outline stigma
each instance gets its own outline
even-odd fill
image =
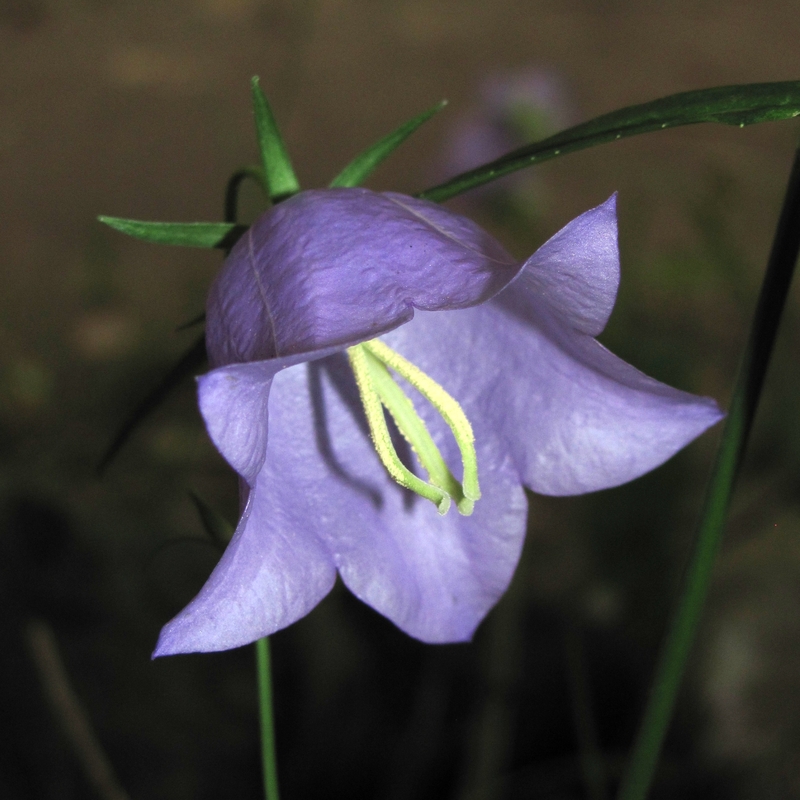
[[[446,514],[453,501],[460,514],[467,516],[473,512],[474,504],[480,497],[476,454],[472,427],[458,402],[428,375],[377,338],[348,348],[347,353],[355,378],[375,449],[382,463],[393,480],[405,488],[433,502],[441,515]],[[462,466],[462,481],[454,476],[409,397],[391,373],[404,379],[431,403],[453,434],[461,454]],[[388,412],[400,432],[409,444],[427,475],[427,480],[418,477],[400,459],[392,441],[384,411]]]

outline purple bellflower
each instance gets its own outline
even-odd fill
[[[163,628],[154,655],[223,650],[243,645],[287,626],[312,610],[332,588],[338,574],[351,591],[411,636],[430,643],[466,641],[506,589],[518,562],[526,526],[527,502],[522,486],[549,495],[579,494],[622,484],[658,466],[723,416],[713,400],[690,395],[653,380],[611,354],[593,338],[603,330],[614,304],[620,275],[614,198],[574,219],[521,265],[475,223],[438,205],[403,195],[354,188],[304,191],[265,212],[236,245],[211,288],[207,306],[207,347],[212,370],[199,379],[199,405],[212,440],[241,478],[242,514],[232,541],[198,596]],[[370,360],[400,398],[391,416],[398,422],[385,445],[410,469],[422,474],[414,425],[422,424],[448,469],[463,463],[463,484],[430,474],[434,503],[398,484],[382,455],[356,356]],[[445,410],[452,399],[468,421],[466,431]],[[467,481],[471,451],[481,479]],[[406,358],[435,389],[405,370]],[[459,504],[445,514],[449,499]]]
[[[527,142],[547,137],[575,123],[577,117],[565,79],[556,71],[533,67],[520,70],[494,73],[480,83],[473,108],[460,119],[448,142],[448,165],[452,170],[449,174],[458,174],[500,157]]]
[[[494,160],[529,142],[543,139],[577,122],[578,115],[565,79],[557,71],[536,67],[527,67],[520,70],[495,72],[482,80],[471,108],[457,119],[450,132],[443,157],[442,179],[467,171]],[[492,182],[478,187],[462,197],[464,202],[485,201],[503,197],[514,202],[523,210],[532,204],[537,205],[541,178],[535,171],[526,170],[512,173]]]

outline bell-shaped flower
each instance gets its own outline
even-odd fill
[[[659,383],[614,356],[593,338],[602,331],[613,307],[620,277],[614,197],[572,221],[521,265],[476,224],[435,204],[402,195],[355,188],[301,192],[262,215],[234,248],[213,285],[207,304],[207,344],[212,370],[199,379],[199,405],[213,443],[241,477],[243,511],[233,538],[199,595],[163,629],[154,655],[230,649],[277,631],[304,616],[331,591],[338,574],[351,591],[410,635],[431,643],[466,641],[508,586],[519,558],[526,526],[527,500],[522,486],[549,495],[579,494],[622,484],[658,466],[722,416],[716,404]],[[380,406],[370,412],[371,375],[387,382],[376,390],[398,425],[390,431]]]

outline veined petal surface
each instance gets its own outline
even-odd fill
[[[551,495],[579,494],[620,485],[655,468],[724,416],[713,400],[686,393],[652,379],[612,354],[593,338],[566,326],[547,304],[541,301],[535,323],[531,322],[529,297],[520,313],[515,313],[514,285],[485,305],[457,312],[419,313],[412,322],[382,338],[429,374],[459,401],[470,419],[482,418],[500,436],[517,469],[521,481],[533,491]]]
[[[164,628],[155,654],[219,650],[245,644],[294,622],[313,608],[332,587],[337,571],[351,591],[410,635],[427,642],[465,641],[506,589],[520,555],[528,507],[522,485],[551,496],[583,493],[622,484],[658,466],[723,416],[714,401],[665,386],[612,355],[592,337],[606,326],[620,280],[614,198],[573,220],[521,266],[514,263],[497,242],[467,219],[424,201],[354,188],[301,193],[263,215],[233,251],[209,294],[207,344],[213,370],[199,380],[200,407],[214,443],[245,482],[247,501],[233,540],[199,595]],[[482,495],[471,516],[439,515],[432,504],[398,486],[389,476],[374,450],[345,348],[377,336],[427,374],[459,403],[473,427]],[[461,454],[442,417],[410,387],[405,388],[456,478]],[[409,469],[420,468],[399,433],[394,445]]]
[[[470,640],[475,628],[507,588],[520,555],[527,519],[527,502],[513,464],[497,436],[479,421],[475,423],[477,453],[480,466],[483,495],[471,517],[460,516],[454,509],[441,517],[433,504],[396,485],[382,467],[369,440],[354,381],[344,359],[335,357],[310,365],[310,370],[319,370],[320,394],[331,436],[324,448],[332,464],[339,465],[348,476],[345,482],[335,469],[327,471],[336,481],[326,487],[339,506],[337,522],[321,529],[344,583],[358,597],[418,640],[435,643]],[[457,445],[441,417],[421,397],[412,398],[446,461],[453,466],[461,461]],[[399,435],[395,444],[410,466],[417,462]],[[349,493],[343,492],[346,482],[353,486]],[[369,499],[364,488],[371,487],[373,494]]]
[[[513,464],[493,432],[479,427],[481,446],[478,457],[485,468],[484,494],[490,497],[468,518],[451,513],[442,518],[432,504],[398,486],[388,477],[372,446],[352,374],[342,354],[280,372],[273,380],[269,401],[270,433],[265,460],[232,543],[196,599],[166,626],[154,655],[230,648],[278,630],[306,614],[330,589],[336,569],[352,592],[408,633],[425,642],[466,641],[507,587],[520,556],[528,505]],[[431,428],[447,459],[458,459],[458,450],[441,422]]]
[[[317,360],[338,351],[340,347],[330,347],[314,351],[256,362],[229,365],[218,368],[198,378],[198,402],[209,434],[216,447],[238,474],[253,488],[265,459],[268,433],[268,401],[272,380],[280,371],[302,362]]]
[[[461,308],[480,303],[499,292],[521,268],[494,238],[468,219],[429,202],[391,193],[378,193],[363,189],[328,189],[303,192],[263,213],[234,247],[211,289],[207,306],[207,346],[212,365],[270,359],[374,337],[411,319],[415,309]]]
[[[513,293],[518,313],[525,313],[534,322],[543,297],[547,302],[566,324],[581,332],[595,336],[602,332],[614,307],[620,279],[620,269],[616,212],[616,194],[604,203],[582,214],[570,222],[540,247],[526,262],[514,282]]]
[[[221,559],[197,596],[163,628],[153,656],[226,650],[252,642],[290,624],[309,613],[328,593],[335,582],[336,572],[324,545],[311,530],[303,530],[300,536],[291,516],[304,506],[290,482],[274,481],[273,465],[265,465],[254,488],[250,492],[237,528]],[[262,486],[269,486],[269,491],[263,491]]]

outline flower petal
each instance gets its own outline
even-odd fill
[[[337,498],[337,513],[328,517],[321,533],[333,553],[343,581],[353,593],[414,638],[431,643],[467,641],[508,586],[519,559],[526,526],[527,502],[511,459],[496,436],[479,420],[474,420],[483,495],[472,516],[462,517],[453,509],[441,517],[433,504],[402,489],[387,476],[364,430],[355,385],[344,360],[332,358],[311,366],[321,370],[321,385],[330,433],[329,449],[335,463],[346,465],[354,485],[371,485],[379,502],[367,502],[365,496],[332,484],[320,489]],[[457,444],[437,413],[423,401],[416,405],[447,462],[453,466],[461,463]],[[329,481],[336,476],[328,469]]]
[[[517,311],[526,310],[526,316],[535,321],[539,302],[543,296],[564,322],[578,331],[595,336],[604,329],[614,305],[619,284],[620,274],[616,209],[616,193],[604,203],[582,214],[570,222],[552,237],[529,258],[513,283],[513,293],[517,299]]]
[[[432,203],[393,193],[378,194],[362,188],[304,191],[264,213],[236,245],[211,288],[207,309],[207,344],[212,365],[261,360],[337,345],[344,347],[357,340],[374,337],[412,318],[415,309],[461,308],[482,302],[501,290],[520,268],[497,241],[468,219]]]
[[[534,491],[552,495],[578,494],[623,484],[660,465],[723,416],[713,400],[688,394],[653,380],[613,355],[595,340],[568,327],[541,301],[535,318],[530,314],[532,298],[525,298],[521,313],[513,312],[514,286],[484,306],[452,313],[418,314],[412,322],[382,338],[429,374],[459,401],[472,422],[481,419],[501,437],[519,472],[520,479]]]
[[[266,459],[232,543],[197,598],[164,629],[155,654],[227,649],[276,631],[308,612],[330,589],[334,563],[351,591],[411,635],[428,642],[466,641],[509,584],[524,538],[527,503],[514,467],[490,429],[481,435],[484,497],[471,518],[460,517],[453,511],[441,518],[432,504],[402,489],[388,477],[371,444],[351,371],[343,354],[281,372],[273,381],[269,402],[271,428]],[[454,441],[442,441],[443,454],[457,464],[458,454]],[[442,439],[442,421],[431,427],[435,438]]]
[[[280,471],[280,463],[265,466],[249,497],[235,534],[208,580],[193,601],[163,627],[153,656],[225,650],[247,644],[287,626],[309,613],[333,587],[336,575],[334,566],[327,549],[312,531],[302,529],[306,523],[303,500],[290,481],[281,481],[274,471]]]
[[[238,474],[252,487],[264,462],[267,445],[268,423],[268,400],[273,377],[282,370],[301,362],[322,358],[340,349],[332,347],[297,355],[244,364],[234,364],[216,369],[198,378],[198,397],[200,409],[210,436],[216,447]]]
[[[198,397],[201,413],[205,421],[209,435],[219,451],[233,468],[252,487],[261,468],[266,454],[268,426],[268,406],[269,391],[274,373],[261,362],[250,364],[238,364],[220,368],[198,378]]]

